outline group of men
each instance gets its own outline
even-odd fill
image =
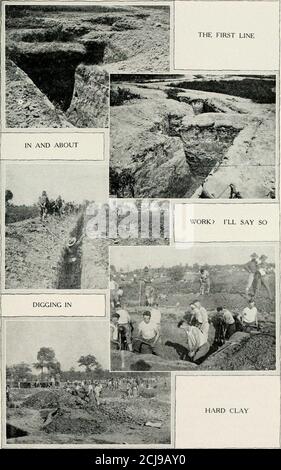
[[[130,351],[136,351],[141,352],[145,344],[152,353],[156,353],[155,350],[156,345],[160,343],[160,333],[161,313],[156,302],[143,312],[142,319],[137,326],[137,333],[133,340],[132,335],[134,329],[130,315],[126,309],[122,307],[120,300],[115,306],[114,313],[112,314],[110,327],[111,333],[111,341],[112,349],[122,349],[126,348]]]
[[[68,380],[65,386],[65,390],[75,396],[78,396],[83,399],[87,398],[90,403],[94,402],[98,405],[100,405],[100,396],[103,388],[101,383],[91,381],[91,380],[86,381],[82,380],[83,381],[75,381],[72,383]]]
[[[267,256],[263,255],[259,256],[258,254],[254,253],[250,256],[250,260],[245,264],[244,268],[248,274],[248,278],[246,287],[245,291],[247,295],[250,294],[255,297],[260,288],[264,287],[270,300],[273,298],[269,283],[269,276],[273,269],[268,265],[267,260]],[[199,291],[200,295],[210,294],[210,288],[211,284],[210,275],[209,271],[205,268],[200,268],[200,275],[199,279],[200,283],[200,289]]]
[[[257,253],[253,253],[250,257],[250,260],[245,264],[245,269],[248,273],[248,278],[246,288],[245,290],[247,294],[251,293],[254,297],[262,286],[266,289],[267,294],[270,300],[273,298],[269,283],[269,275],[272,271],[271,267],[267,264],[267,256],[263,255],[259,256]]]
[[[206,309],[202,306],[197,299],[190,304],[191,313],[187,313],[183,319],[178,323],[178,327],[185,331],[187,339],[187,346],[189,359],[194,362],[200,362],[208,353],[210,349],[209,336],[209,332],[210,320]],[[243,309],[241,313],[234,314],[229,310],[221,306],[217,307],[216,313],[211,320],[215,329],[214,346],[221,346],[237,331],[250,331],[254,328],[257,329],[259,328],[257,307],[253,298],[248,301],[248,305]]]
[[[77,207],[74,202],[65,202],[60,195],[55,199],[52,199],[48,197],[47,193],[44,189],[39,197],[38,202],[40,213],[40,219],[42,222],[46,220],[48,214],[53,215],[51,214],[57,215],[60,217],[64,214],[69,214],[75,211]]]
[[[254,328],[259,328],[257,307],[253,298],[250,298],[246,307],[240,313],[235,314],[226,308],[221,306],[217,307],[215,314],[210,318],[207,311],[197,299],[190,303],[189,310],[178,324],[178,328],[184,330],[186,337],[186,348],[188,352],[188,359],[193,362],[199,363],[203,360],[210,350],[209,333],[210,323],[212,323],[215,329],[214,346],[221,346],[237,331],[250,331]],[[143,319],[138,323],[136,336],[132,336],[133,329],[132,321],[129,312],[118,303],[112,316],[111,325],[111,344],[113,349],[127,349],[131,351],[142,353],[152,353],[158,355],[158,346],[162,344],[161,335],[161,313],[156,302],[145,310],[142,315]],[[126,344],[126,348],[122,347],[122,337]]]

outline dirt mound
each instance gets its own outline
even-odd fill
[[[144,398],[152,398],[156,396],[156,390],[149,388],[151,389],[144,389],[140,391],[140,396],[142,396]]]
[[[276,366],[276,346],[274,326],[269,324],[264,326],[261,333],[246,335],[237,345],[234,341],[232,345],[213,356],[211,356],[198,367],[201,369],[206,369],[210,370],[214,369],[221,370],[274,370]],[[233,336],[233,341],[235,335],[239,335],[236,332]]]
[[[90,414],[86,411],[77,413],[74,409],[72,412],[68,413],[64,412],[56,416],[44,429],[46,433],[56,432],[66,434],[81,434],[100,433],[106,430],[106,427],[103,420],[101,415],[96,413]]]
[[[23,406],[37,409],[48,408],[58,407],[59,405],[59,398],[57,394],[52,391],[40,391],[35,394],[30,396],[23,402]]]
[[[25,407],[37,409],[63,408],[69,408],[82,406],[84,402],[81,398],[74,396],[64,391],[60,391],[42,390],[30,396],[23,402],[23,406]]]

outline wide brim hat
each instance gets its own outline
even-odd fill
[[[70,247],[74,245],[76,242],[76,238],[75,237],[71,237],[70,239],[69,237],[68,244],[69,248]]]

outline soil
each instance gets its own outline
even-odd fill
[[[247,304],[248,297],[243,293],[247,278],[247,273],[242,269],[231,270],[227,267],[222,267],[211,273],[212,285],[210,295],[198,295],[199,287],[198,276],[194,273],[187,282],[172,282],[159,279],[155,279],[154,285],[158,296],[160,310],[162,315],[161,324],[161,343],[157,348],[157,355],[132,353],[128,351],[111,351],[111,369],[116,370],[149,370],[153,371],[184,370],[276,370],[275,320],[275,301],[268,298],[263,290],[258,291],[255,299],[259,314],[258,318],[261,328],[259,334],[237,333],[231,337],[227,348],[221,352],[217,351],[213,346],[215,330],[211,322],[218,306],[224,306],[234,313],[240,313]],[[188,361],[187,354],[185,333],[177,328],[177,323],[184,317],[189,305],[196,297],[207,310],[210,322],[209,339],[211,346],[209,354],[201,364],[197,365]],[[121,284],[124,292],[123,304],[129,311],[134,327],[133,336],[136,336],[137,326],[142,319],[142,314],[146,307],[139,306],[139,289],[133,281],[121,281],[115,273],[115,280]],[[270,286],[274,299],[275,277],[272,273],[270,280]],[[134,273],[122,273],[122,275],[132,279]],[[160,298],[165,294],[165,299]]]
[[[169,197],[173,198],[198,197],[221,198],[226,199],[230,197],[229,185],[234,183],[242,198],[274,198],[275,180],[275,104],[271,102],[267,103],[260,103],[247,98],[214,92],[181,88],[181,79],[176,82],[178,88],[171,88],[174,82],[145,79],[143,83],[121,80],[120,75],[116,81],[112,80],[111,87],[115,95],[127,89],[127,96],[134,95],[139,99],[132,99],[111,107],[111,130],[110,191],[112,195],[119,197]],[[222,84],[230,77],[218,77],[217,82]],[[204,89],[204,81],[197,79]],[[202,104],[200,109],[196,107],[198,102]],[[192,83],[197,83],[194,75]]]
[[[135,72],[169,70],[169,38],[170,22],[169,8],[163,7],[156,8],[136,6],[126,7],[92,7],[81,11],[73,7],[48,11],[39,6],[30,8],[20,6],[9,15],[9,6],[6,10],[6,121],[7,127],[93,127],[100,128],[108,126],[109,72],[131,71]]]
[[[25,400],[21,400],[22,391],[26,396],[26,390],[12,390],[13,400],[21,403],[21,408],[7,408],[7,423],[22,431],[8,439],[9,444],[18,443],[104,443],[126,443],[137,444],[170,443],[170,390],[164,386],[160,380],[154,391],[153,395],[144,393],[134,398],[123,398],[120,390],[112,391],[105,389],[99,406],[74,396],[62,389],[50,390],[29,390],[29,395]],[[160,429],[147,426],[148,422],[160,422]],[[49,418],[51,412],[53,418]],[[27,435],[22,435],[23,431]]]
[[[97,289],[107,288],[107,276],[108,254],[104,241],[83,239],[70,249],[67,244],[69,238],[74,237],[78,239],[82,232],[84,220],[83,214],[74,214],[60,217],[49,216],[43,224],[39,218],[29,219],[7,225],[5,237],[5,285],[7,289],[78,289],[82,288]],[[91,257],[86,256],[89,245],[95,255]]]

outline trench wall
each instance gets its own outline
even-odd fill
[[[38,218],[34,219],[30,219],[12,224],[9,224],[6,228],[5,244],[6,248],[5,253],[6,275],[5,283],[7,288],[39,289],[56,288],[60,267],[62,253],[71,232],[75,227],[77,223],[77,215],[70,215],[60,219],[54,216],[48,218],[47,222],[43,225]]]

